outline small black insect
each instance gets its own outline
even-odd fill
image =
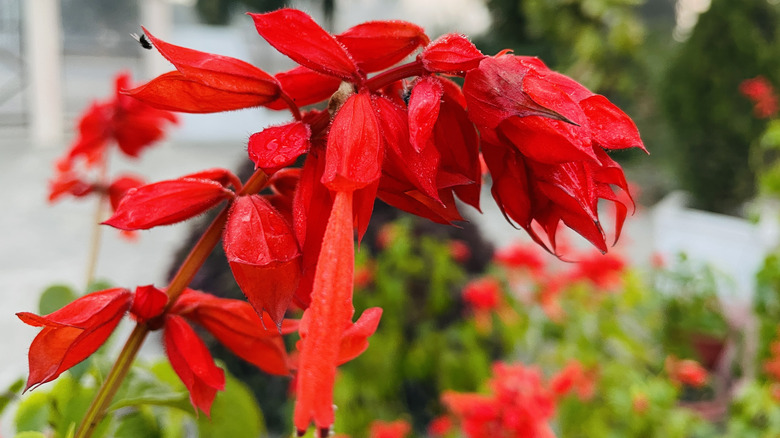
[[[154,47],[153,46],[146,36],[142,32],[140,35],[133,33],[129,34],[136,40],[140,43],[141,47],[145,49],[150,50]]]

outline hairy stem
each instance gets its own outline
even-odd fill
[[[89,438],[105,415],[106,410],[127,374],[146,336],[150,330],[146,324],[138,323],[134,329],[109,373],[106,379],[102,384],[81,422],[74,438]],[[168,310],[189,284],[208,256],[220,241],[224,226],[227,220],[230,204],[228,204],[213,221],[190,252],[171,281],[167,290],[169,298]],[[263,171],[257,170],[244,185],[238,195],[248,195],[257,193],[267,185],[268,177]]]

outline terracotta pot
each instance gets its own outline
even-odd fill
[[[690,340],[691,338],[692,345],[697,354],[701,364],[708,370],[710,371],[714,370],[725,348],[726,340],[725,336],[721,338],[710,335],[697,333],[691,335]]]

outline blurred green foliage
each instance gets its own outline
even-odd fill
[[[750,102],[738,92],[739,84],[746,79],[762,74],[776,84],[780,77],[780,5],[763,0],[713,0],[710,9],[701,16],[689,39],[679,49],[667,72],[661,91],[666,115],[674,134],[674,147],[664,149],[676,165],[682,187],[692,193],[696,207],[719,212],[739,213],[739,207],[755,193],[754,173],[748,165],[751,143],[761,135],[766,124],[753,116]]]

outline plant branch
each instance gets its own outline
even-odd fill
[[[119,356],[99,389],[79,427],[74,438],[89,438],[104,416],[105,412],[128,372],[146,336],[150,330],[147,324],[138,323],[134,329],[121,351]],[[169,302],[165,309],[166,313],[189,284],[206,259],[221,239],[223,229],[227,220],[231,204],[228,203],[210,225],[190,252],[171,281],[167,290]],[[238,196],[258,193],[268,184],[268,176],[261,170],[257,170],[244,185]]]

